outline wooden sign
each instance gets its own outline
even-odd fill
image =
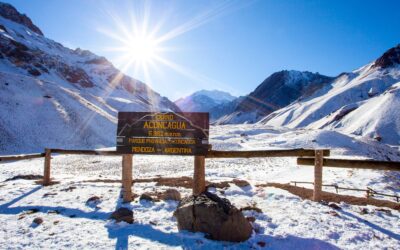
[[[159,112],[118,112],[117,143],[117,152],[128,154],[150,154],[173,155],[206,155],[209,144],[209,114],[197,112],[169,112],[165,113]]]

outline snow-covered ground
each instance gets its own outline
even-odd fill
[[[52,162],[52,175],[60,184],[45,187],[35,184],[33,180],[5,180],[18,175],[43,174],[43,158],[0,164],[0,247],[8,249],[43,248],[102,249],[156,249],[183,248],[187,249],[234,248],[243,249],[260,248],[279,249],[398,249],[400,245],[400,211],[370,206],[359,206],[340,203],[341,210],[336,210],[326,205],[302,199],[284,190],[270,187],[258,187],[254,185],[268,182],[313,181],[313,167],[297,166],[295,158],[211,159],[206,159],[206,180],[218,182],[235,178],[247,180],[252,184],[243,188],[233,185],[224,190],[215,189],[218,194],[227,198],[239,208],[251,205],[261,208],[262,212],[244,211],[245,215],[256,217],[253,236],[247,242],[237,243],[220,242],[207,239],[202,233],[179,232],[173,214],[178,202],[172,201],[150,202],[136,200],[130,204],[120,204],[120,183],[92,182],[88,180],[105,179],[117,180],[121,178],[121,157],[107,156],[88,156],[54,155]],[[333,131],[278,129],[261,125],[228,125],[211,127],[211,142],[214,149],[227,150],[244,150],[274,148],[332,148],[333,157],[387,159],[400,160],[399,150],[372,141],[350,137]],[[324,168],[324,183],[365,189],[367,186],[385,193],[400,194],[399,174],[386,171],[359,170]],[[188,176],[193,175],[193,157],[153,156],[134,156],[133,178]],[[108,219],[111,213],[119,206],[131,207],[134,213],[135,224],[116,223]],[[134,193],[162,191],[170,187],[156,186],[154,182],[134,184]],[[97,205],[87,205],[85,201],[94,196],[101,197],[101,202]],[[340,191],[340,193],[364,197],[365,193],[353,191]],[[35,217],[42,217],[44,222],[36,227],[32,222]],[[191,189],[177,188],[183,196],[191,194]],[[37,208],[37,213],[26,212]],[[330,187],[326,191],[334,192]]]

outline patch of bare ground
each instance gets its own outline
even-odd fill
[[[345,202],[349,204],[365,206],[366,205],[371,205],[379,207],[386,207],[391,208],[396,210],[400,210],[400,204],[398,203],[385,200],[380,200],[372,198],[357,197],[353,196],[345,195],[341,195],[333,193],[322,191],[322,200],[329,202],[334,202],[336,203]],[[264,184],[259,184],[255,187],[273,187],[283,189],[287,191],[304,199],[312,200],[313,190],[302,187],[294,186],[289,184],[273,183],[268,183]]]

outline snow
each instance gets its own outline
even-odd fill
[[[6,180],[15,176],[31,174],[42,175],[44,159],[37,159],[0,163],[0,247],[8,249],[70,248],[75,249],[170,249],[240,249],[259,248],[284,249],[398,249],[400,244],[400,214],[398,210],[340,203],[341,210],[336,210],[326,205],[303,199],[282,189],[256,186],[267,182],[288,183],[292,181],[313,182],[313,167],[297,166],[295,158],[206,159],[206,179],[215,182],[243,179],[249,181],[252,186],[240,187],[233,185],[225,189],[214,188],[213,192],[228,199],[238,207],[257,206],[262,212],[244,211],[245,216],[255,216],[253,236],[243,243],[214,242],[201,233],[179,232],[173,214],[178,204],[173,201],[152,202],[136,200],[129,204],[122,204],[120,197],[121,186],[115,180],[121,180],[121,157],[61,155],[54,154],[51,161],[53,177],[61,183],[43,187],[30,180]],[[44,147],[92,149],[115,146],[116,115],[118,111],[169,110],[168,101],[143,83],[127,77],[115,80],[119,72],[110,64],[89,64],[90,60],[101,58],[86,50],[71,50],[54,41],[28,31],[25,26],[0,17],[0,22],[6,29],[0,29],[2,41],[14,40],[25,45],[30,49],[44,52],[43,60],[83,69],[94,83],[93,88],[83,88],[62,78],[54,67],[35,78],[6,59],[0,59],[0,154],[42,152]],[[331,84],[320,89],[312,95],[273,113],[258,124],[211,126],[211,141],[214,150],[245,150],[307,148],[329,148],[334,158],[367,159],[400,161],[400,150],[387,144],[399,145],[399,110],[400,69],[396,68],[385,70],[373,69],[370,64],[340,76]],[[383,193],[400,195],[399,173],[387,171],[337,169],[326,167],[323,172],[324,184],[333,184],[350,188],[370,188]],[[193,176],[193,157],[153,156],[134,155],[134,178]],[[116,223],[108,219],[111,213],[122,205],[134,211],[135,224]],[[155,182],[134,183],[134,194],[167,190],[167,186],[157,186]],[[200,93],[217,101],[231,99],[226,93],[201,91]],[[287,84],[292,85],[300,79],[307,79],[308,75],[289,71]],[[364,193],[343,190],[339,193],[362,197]],[[94,196],[100,197],[100,203],[87,204],[87,200]],[[190,189],[177,187],[183,196],[192,194]],[[240,114],[248,120],[255,120],[256,113]],[[31,222],[37,217],[42,217],[44,221],[40,226]],[[324,191],[335,192],[329,187],[324,187]],[[382,137],[382,143],[373,138]],[[378,199],[389,199],[378,195]]]
[[[119,180],[121,171],[121,158],[116,156],[94,156],[54,155],[52,161],[52,176],[61,183],[43,188],[30,180],[4,181],[14,176],[24,174],[42,174],[43,159],[34,159],[0,164],[0,245],[15,249],[32,248],[139,249],[237,249],[262,248],[257,242],[266,242],[265,248],[274,249],[397,249],[400,243],[400,212],[392,209],[381,210],[373,206],[360,206],[343,203],[338,204],[342,210],[334,210],[328,206],[303,199],[284,190],[271,187],[256,187],[256,185],[268,182],[313,181],[313,167],[297,166],[295,158],[206,159],[206,180],[218,182],[235,178],[248,180],[252,185],[243,188],[233,185],[224,190],[214,189],[217,194],[227,198],[238,208],[253,205],[261,209],[263,213],[244,211],[245,216],[253,216],[257,219],[253,224],[255,231],[250,239],[240,244],[208,240],[202,233],[179,232],[173,214],[178,202],[170,201],[150,202],[136,200],[130,204],[120,204],[120,183],[88,182],[98,179]],[[374,141],[351,137],[333,131],[278,128],[254,125],[241,125],[212,126],[210,134],[213,148],[224,150],[234,149],[247,150],[265,148],[288,148],[299,147],[332,148],[333,157],[358,158],[384,158],[386,154],[399,161],[399,152]],[[347,187],[364,188],[369,187],[382,192],[400,194],[400,187],[395,183],[399,175],[389,171],[357,170],[324,168],[324,183]],[[136,155],[134,159],[133,178],[192,176],[193,172],[193,157],[155,156]],[[108,220],[111,213],[120,205],[133,209],[135,224],[118,223]],[[167,186],[156,186],[154,182],[134,183],[134,193],[139,194],[146,192],[166,190]],[[93,196],[101,196],[101,202],[96,205],[87,205],[86,201]],[[360,196],[365,194],[355,191],[340,191],[341,194]],[[33,225],[32,220],[37,217],[42,217],[44,221],[42,225]],[[182,196],[190,195],[191,190],[179,187]],[[28,209],[39,209],[37,213],[27,214]],[[323,188],[327,191],[334,192],[329,187]]]
[[[8,46],[8,38],[26,46],[28,51],[34,53],[37,61],[26,66],[36,68],[35,64],[43,65],[48,71],[40,69],[41,75],[34,77],[24,67],[20,67],[9,58],[1,57],[0,62],[0,154],[30,153],[39,151],[46,147],[58,148],[67,145],[72,148],[80,148],[107,147],[115,145],[115,139],[117,116],[118,111],[167,111],[177,109],[174,104],[154,91],[143,83],[123,74],[110,63],[99,64],[87,63],[88,61],[101,58],[90,52],[79,49],[73,50],[67,48],[56,42],[39,35],[29,33],[25,26],[0,17],[0,24],[6,28],[0,34],[0,41]],[[85,73],[94,86],[85,88],[76,83],[67,82],[60,72],[77,69]]]
[[[235,105],[235,98],[237,101],[237,98],[226,92],[221,91],[217,90],[200,90],[188,96],[179,99],[174,102],[182,111],[187,112],[210,112],[210,120],[214,120],[220,117],[225,114],[223,108],[225,105],[228,109],[230,105]]]
[[[400,70],[399,65],[384,69],[372,67],[373,63],[370,63],[350,73],[346,73],[336,78],[334,82],[329,86],[318,91],[311,96],[303,100],[299,100],[263,118],[260,122],[267,125],[276,126],[284,126],[292,128],[326,129],[330,129],[349,134],[359,135],[369,138],[381,137],[383,142],[393,145],[400,145],[399,126],[400,122],[398,112],[399,98],[397,94],[387,92],[399,84],[396,83],[400,80]]]

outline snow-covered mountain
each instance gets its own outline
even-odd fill
[[[253,123],[276,110],[286,106],[296,100],[308,97],[316,91],[330,83],[333,78],[318,74],[320,73],[303,72],[291,70],[291,71],[284,70],[273,74],[263,81],[253,92],[246,96],[241,101],[236,107],[233,112],[222,117],[215,122],[218,124],[246,123]]]
[[[385,143],[396,145],[400,145],[400,89],[400,45],[390,49],[376,60],[352,72],[339,75],[331,84],[327,85],[306,99],[299,100],[263,118],[261,122],[265,124],[276,126],[284,126],[294,128],[302,127],[332,129],[356,135],[369,137]]]
[[[229,108],[232,104],[229,104],[237,98],[228,93],[223,91],[217,90],[200,90],[186,97],[176,100],[175,103],[182,111],[191,112],[210,112],[210,117],[212,121],[218,118],[222,115],[227,113],[222,113],[224,109],[220,108],[223,106],[228,106]]]
[[[73,50],[45,37],[39,28],[25,15],[20,14],[13,6],[0,2],[0,154],[42,151],[44,147],[83,148],[91,148],[115,145],[116,124],[118,111],[180,110],[177,106],[166,98],[161,96],[145,84],[124,74],[113,66],[109,61],[86,50],[77,49]]]

